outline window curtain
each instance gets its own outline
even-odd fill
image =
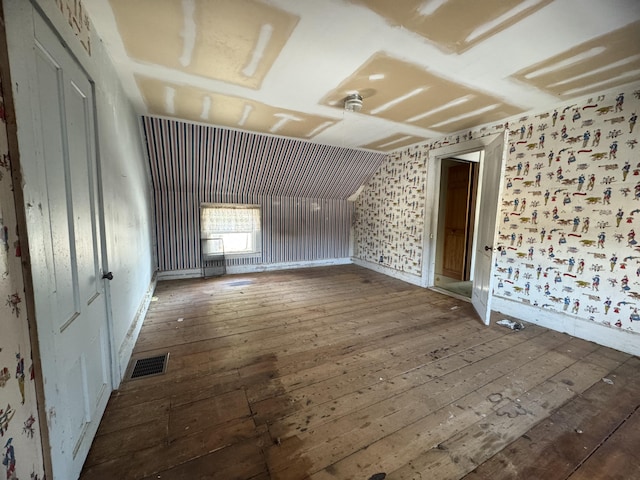
[[[201,232],[202,238],[206,238],[224,233],[250,233],[260,231],[260,212],[259,207],[250,207],[236,208],[207,206],[203,206],[201,218]]]

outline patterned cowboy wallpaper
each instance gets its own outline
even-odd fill
[[[412,149],[395,154],[391,154],[374,175],[358,198],[354,223],[354,256],[362,260],[375,263],[417,276],[421,276],[423,256],[422,251],[424,227],[425,205],[426,150],[422,149]]]
[[[502,202],[499,244],[503,246],[497,264],[495,294],[533,305],[629,330],[640,331],[640,254],[634,231],[640,226],[640,150],[636,147],[640,136],[635,126],[640,106],[640,88],[594,96],[580,102],[573,102],[546,113],[509,123],[509,151]]]
[[[81,0],[54,0],[57,7],[68,23],[69,28],[73,31],[81,45],[90,56],[91,54],[91,36],[92,26],[87,13]]]
[[[635,230],[640,228],[640,128],[636,126],[640,105],[640,84],[630,88],[608,92],[558,106],[550,111],[528,117],[508,119],[505,123],[442,138],[430,144],[410,148],[389,157],[363,192],[357,204],[355,257],[375,262],[388,245],[393,247],[393,255],[384,258],[386,266],[407,272],[407,264],[419,266],[423,258],[422,239],[413,238],[413,231],[421,232],[423,208],[420,198],[416,200],[417,211],[413,212],[413,185],[418,191],[426,183],[424,161],[430,149],[509,129],[509,149],[501,207],[498,245],[503,247],[497,258],[494,295],[520,301],[544,309],[635,332],[640,331],[640,249]],[[415,214],[411,222],[405,221],[404,212]],[[412,171],[420,178],[415,179],[406,173]],[[415,268],[412,273],[419,274],[421,269]]]
[[[24,296],[24,286],[21,265],[19,240],[17,234],[14,199],[7,139],[7,135],[3,97],[0,90],[0,306],[0,471],[7,480],[26,479],[36,480],[43,478],[43,466],[30,348],[28,325],[23,302]]]

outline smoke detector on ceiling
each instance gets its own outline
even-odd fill
[[[363,103],[363,99],[361,95],[357,93],[354,93],[347,96],[344,101],[344,107],[345,111],[358,112],[361,110]]]

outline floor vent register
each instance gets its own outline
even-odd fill
[[[169,353],[164,353],[166,354],[150,357],[137,359],[130,375],[130,379],[142,378],[161,374],[165,373],[168,361]]]

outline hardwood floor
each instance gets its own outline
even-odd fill
[[[639,445],[640,361],[635,357],[533,325],[516,332],[500,326],[483,327],[468,303],[351,265],[159,283],[134,352],[134,359],[170,352],[166,374],[125,381],[111,398],[82,474],[82,479],[311,479],[315,480],[356,479],[569,479],[640,478]]]

